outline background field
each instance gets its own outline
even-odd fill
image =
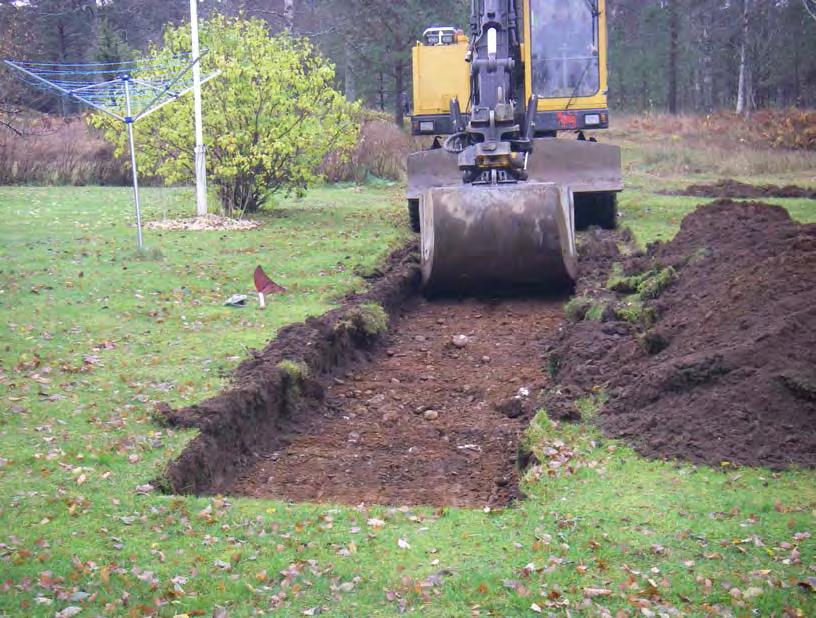
[[[216,393],[249,348],[262,347],[282,325],[324,312],[342,294],[365,284],[356,274],[369,272],[390,249],[409,238],[400,184],[320,187],[306,198],[282,200],[276,209],[261,215],[264,227],[252,232],[146,232],[147,256],[136,256],[128,189],[0,187],[0,341],[0,615],[51,616],[74,606],[85,615],[214,615],[246,616],[278,609],[280,615],[374,616],[409,611],[428,616],[570,614],[575,615],[811,615],[815,613],[816,545],[811,537],[816,519],[816,478],[813,472],[706,468],[644,460],[619,443],[603,439],[588,425],[558,427],[540,413],[527,436],[543,463],[556,453],[570,462],[553,475],[530,473],[524,485],[531,498],[505,511],[300,505],[240,499],[173,497],[139,492],[193,436],[154,424],[154,403],[192,404]],[[669,238],[700,199],[656,195],[658,191],[728,174],[741,180],[816,185],[814,153],[776,153],[707,141],[703,148],[677,130],[614,134],[624,148],[628,189],[621,198],[622,221],[634,230],[640,243]],[[250,291],[252,270],[259,262],[290,291],[264,311],[223,308],[225,297]],[[188,214],[193,208],[193,192],[183,189],[145,189],[147,219]],[[801,222],[816,222],[816,202],[808,200],[767,200],[785,206]]]

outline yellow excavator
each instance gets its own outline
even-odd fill
[[[471,0],[470,37],[452,27],[430,27],[413,49],[413,93],[412,134],[434,138],[431,148],[408,156],[408,206],[413,228],[420,233],[422,277],[428,292],[464,292],[510,286],[550,287],[572,283],[577,275],[576,230],[593,224],[612,229],[616,219],[616,193],[622,190],[620,148],[586,138],[585,131],[608,128],[606,11],[605,0]]]

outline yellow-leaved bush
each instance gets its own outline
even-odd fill
[[[319,166],[329,152],[346,151],[355,143],[359,128],[360,109],[348,103],[334,87],[334,67],[317,53],[307,40],[293,37],[286,32],[271,36],[263,20],[233,18],[217,15],[201,25],[201,45],[209,51],[202,59],[202,75],[219,70],[220,75],[203,86],[203,117],[209,181],[217,187],[223,210],[228,213],[236,211],[255,212],[274,192],[301,193],[320,178]],[[146,174],[160,176],[169,185],[194,179],[193,97],[189,94],[135,123],[137,163]],[[190,50],[189,26],[166,29],[163,48],[153,48],[149,54],[151,59],[161,61]],[[121,123],[100,114],[91,117],[91,124],[102,129],[105,137],[115,143],[120,154],[127,149],[126,133]]]

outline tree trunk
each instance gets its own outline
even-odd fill
[[[400,127],[404,127],[404,105],[403,100],[404,78],[404,68],[403,63],[400,59],[395,65],[394,108],[394,120],[396,125]]]
[[[799,47],[794,47],[794,66],[793,68],[794,72],[793,77],[794,81],[793,86],[793,101],[794,106],[802,106],[802,102],[800,80],[800,60]]]
[[[641,76],[641,109],[651,111],[650,101],[648,94],[649,93],[648,84],[645,76]]]
[[[348,41],[346,41],[344,50],[345,54],[344,94],[347,101],[352,102],[356,101],[357,97],[356,87],[355,70],[351,46]]]
[[[68,56],[68,47],[66,29],[64,24],[61,20],[57,25],[59,63],[66,63],[69,61]],[[70,99],[65,96],[58,96],[61,117],[67,117],[72,111],[72,107]]]
[[[294,33],[294,28],[295,0],[284,0],[284,6],[283,11],[284,23],[285,27],[290,33]]]
[[[712,42],[708,25],[704,23],[702,26],[703,44],[702,73],[702,105],[704,113],[710,113],[713,109],[713,94],[712,55]],[[704,15],[703,20],[707,19]]]
[[[385,101],[384,80],[384,76],[381,70],[378,77],[378,85],[379,105],[380,111],[385,111]]]
[[[748,82],[747,75],[748,71],[747,62],[747,48],[749,29],[749,20],[748,20],[750,0],[742,0],[743,4],[741,35],[740,58],[736,112],[740,114],[744,113],[746,107],[747,99],[746,95]]]
[[[670,36],[669,53],[669,84],[668,105],[669,113],[676,114],[678,110],[678,49],[679,27],[677,0],[670,0],[669,5]]]

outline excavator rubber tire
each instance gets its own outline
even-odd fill
[[[420,222],[419,203],[419,199],[408,199],[408,212],[410,224],[412,231],[416,233],[420,233]]]
[[[574,195],[575,215],[575,225],[577,230],[585,230],[593,226],[599,227],[603,229],[615,229],[617,225],[617,193],[578,193]]]

